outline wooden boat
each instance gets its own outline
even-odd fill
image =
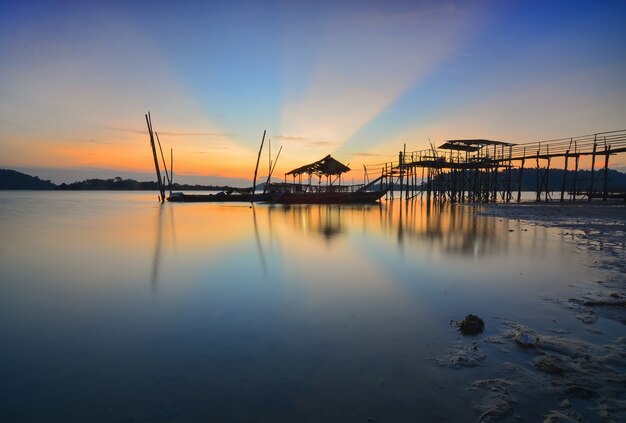
[[[342,186],[340,177],[342,173],[350,171],[350,168],[328,155],[322,159],[295,169],[285,174],[285,183],[272,185],[269,191],[272,197],[270,201],[280,204],[348,204],[371,203],[378,201],[388,190],[366,191],[367,186]],[[308,175],[310,180],[312,175],[319,177],[320,185],[301,184],[302,175]],[[286,182],[288,176],[293,176],[295,182],[290,184]],[[323,186],[320,181],[326,176],[327,184]],[[300,179],[300,183],[295,183],[296,176]],[[339,179],[339,184],[333,184]]]

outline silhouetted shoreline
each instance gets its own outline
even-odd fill
[[[38,177],[29,175],[18,171],[6,169],[0,169],[0,190],[75,190],[79,191],[88,190],[158,190],[158,185],[156,181],[139,181],[132,179],[125,179],[118,177],[107,179],[88,179],[67,184],[66,183],[56,184],[48,180],[43,180]],[[205,191],[225,190],[233,188],[229,186],[181,184],[174,183],[172,189],[177,191],[182,190]]]

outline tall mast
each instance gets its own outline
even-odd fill
[[[265,129],[263,135],[258,155],[254,174],[253,181],[252,194],[254,194],[256,189],[256,181],[258,169],[259,164],[265,137],[266,133]]]
[[[150,112],[149,112],[145,116],[149,134],[150,136],[150,142],[153,154],[154,161],[158,184],[160,195],[160,201],[163,202],[165,201],[165,194],[163,184],[159,167],[156,149],[152,127]]]

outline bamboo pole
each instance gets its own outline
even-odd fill
[[[589,203],[592,199],[593,189],[594,176],[595,166],[595,160],[597,147],[597,143],[595,139],[594,140],[591,168],[590,181],[588,196],[588,199]]]
[[[604,173],[603,194],[603,201],[607,201],[608,195],[608,167],[611,148],[610,144],[607,149],[606,143],[606,139],[605,141],[605,158]]]
[[[147,113],[149,114],[145,114],[145,117],[150,137],[150,142],[152,150],[159,190],[160,194],[159,198],[160,202],[165,202],[165,196],[164,189],[162,183],[161,175],[159,167],[156,149],[152,127],[150,112]]]
[[[572,196],[574,201],[576,200],[577,190],[578,189],[577,184],[577,180],[580,156],[576,153],[575,160],[575,168],[573,178],[572,192]]]
[[[259,164],[265,137],[266,133],[265,129],[263,135],[258,155],[254,173],[252,191],[252,195],[254,195],[256,188],[256,181],[258,169]]]
[[[171,148],[170,151],[170,184],[169,186],[170,198],[172,194],[173,180],[173,148]]]
[[[536,163],[536,201],[540,201],[541,186],[540,185],[540,173],[539,162],[540,148],[541,148],[539,143],[539,149],[537,150]]]
[[[400,192],[400,199],[402,199],[403,187],[403,174],[404,170],[403,161],[403,154],[401,150],[399,153],[399,166],[398,164],[400,174],[399,178]]]
[[[169,185],[171,185],[170,178],[166,164],[162,148],[158,134],[159,133],[155,131],[155,134],[159,148],[166,176],[166,178],[168,182]]]
[[[518,184],[518,188],[517,203],[521,202],[522,181],[524,167],[525,163],[525,159],[521,159],[521,165],[519,171]],[[524,146],[523,156],[525,157],[525,148]]]
[[[561,189],[560,202],[564,202],[564,194],[566,185],[566,181],[568,169],[569,149],[568,149],[565,154],[565,160],[563,173],[563,177]]]
[[[282,144],[281,147],[280,147],[276,158],[272,166],[272,162],[270,159],[270,163],[271,167],[269,171],[268,177],[264,188],[263,193],[267,193],[267,188],[270,183],[271,177],[273,173],[275,167],[277,163],[279,157],[282,150]]]
[[[549,201],[549,196],[551,201],[551,197],[549,191],[549,181],[550,169],[551,159],[548,155],[547,162],[547,166],[545,174],[545,201]]]

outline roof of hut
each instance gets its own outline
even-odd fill
[[[514,144],[501,141],[497,141],[484,139],[463,139],[459,140],[449,140],[437,148],[442,149],[464,151],[474,152],[485,146],[490,145],[511,146],[516,144]]]
[[[294,169],[286,173],[286,175],[293,175],[295,176],[303,174],[312,174],[329,176],[330,175],[338,175],[350,171],[350,168],[328,155],[327,156],[315,162]]]

